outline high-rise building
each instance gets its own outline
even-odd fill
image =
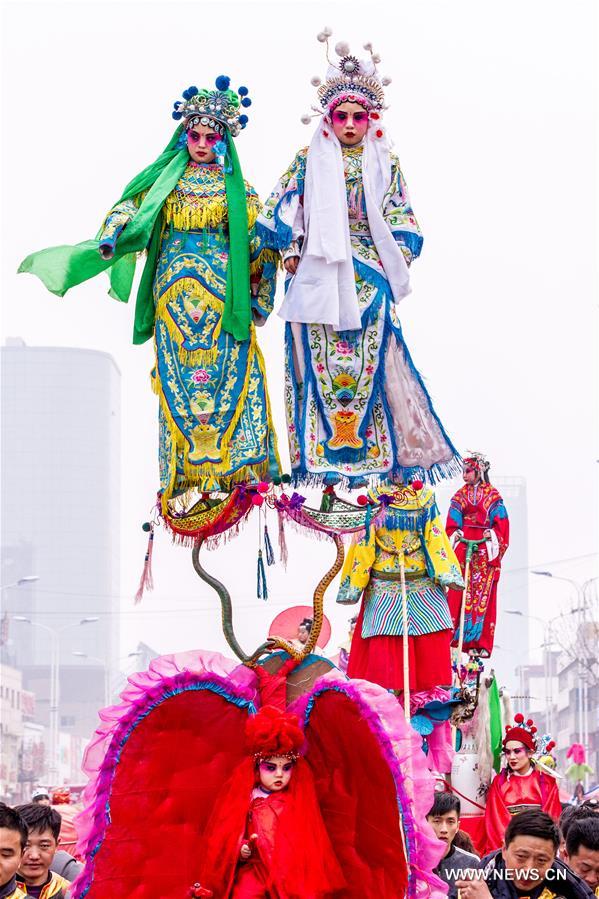
[[[38,721],[47,726],[50,715],[51,671],[60,670],[58,729],[88,738],[97,724],[97,710],[103,703],[106,679],[116,670],[120,576],[119,540],[120,500],[120,372],[110,354],[85,349],[52,347],[28,347],[20,339],[11,339],[0,349],[2,418],[1,517],[2,585],[15,585],[20,578],[38,577],[35,582],[3,591],[4,637],[3,660],[22,671],[24,688],[36,693]]]

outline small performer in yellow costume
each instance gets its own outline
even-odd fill
[[[451,683],[450,644],[453,626],[444,588],[463,586],[459,564],[442,524],[433,491],[415,482],[413,486],[380,488],[369,493],[371,500],[388,506],[384,519],[373,524],[362,539],[351,546],[343,569],[337,602],[354,603],[364,596],[352,642],[347,672],[349,677],[364,678],[396,692],[404,689],[403,664],[403,606],[401,572],[403,566],[406,585],[410,690],[416,693]]]

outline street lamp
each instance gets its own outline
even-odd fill
[[[545,697],[547,724],[547,730],[551,735],[553,728],[553,667],[551,658],[549,654],[553,642],[553,634],[552,625],[561,615],[555,616],[547,621],[537,616],[522,612],[521,610],[514,610],[506,609],[504,613],[537,621],[543,625],[544,631],[542,648],[544,649],[543,658],[543,663],[545,686]],[[523,685],[522,667],[521,669],[520,684],[522,693],[524,692]]]
[[[13,616],[13,620],[28,624],[46,631],[50,635],[51,641],[50,690],[50,746],[51,744],[49,775],[51,780],[58,781],[58,751],[60,688],[60,636],[64,630],[99,621],[99,617],[85,617],[75,622],[56,629],[23,616]]]
[[[5,590],[25,585],[26,584],[35,582],[39,580],[39,576],[35,575],[30,575],[28,576],[24,576],[9,584],[4,585],[0,585],[0,590]]]
[[[589,736],[588,729],[588,686],[587,679],[582,677],[582,669],[583,665],[581,656],[578,656],[577,672],[578,682],[577,686],[578,710],[578,736],[584,747],[588,747]],[[574,588],[577,598],[577,608],[571,611],[579,613],[579,628],[586,622],[586,602],[585,589],[595,578],[589,579],[581,585],[575,580],[555,574],[547,570],[532,570],[533,574],[558,580],[564,581]],[[587,786],[587,775],[584,776],[585,790]]]

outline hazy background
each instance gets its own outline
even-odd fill
[[[264,198],[311,132],[299,119],[316,99],[309,77],[325,72],[324,51],[315,34],[326,24],[359,55],[366,39],[382,54],[381,73],[391,76],[386,123],[398,152],[425,239],[423,253],[413,267],[413,293],[400,307],[406,341],[427,383],[445,427],[460,450],[477,449],[490,455],[494,475],[526,477],[528,487],[530,563],[579,581],[594,575],[597,544],[596,461],[597,457],[596,2],[589,0],[355,2],[33,3],[20,1],[3,6],[2,333],[35,346],[85,347],[110,352],[122,371],[121,646],[123,655],[141,639],[161,652],[200,647],[224,648],[216,599],[193,574],[189,551],[172,546],[163,532],[157,534],[154,558],[156,590],[136,609],[132,602],[143,563],[145,540],[140,524],[148,518],[158,484],[156,400],[148,388],[153,346],[131,346],[133,309],[108,298],[105,277],[78,287],[59,301],[30,276],[15,276],[20,259],[37,248],[90,238],[128,180],[157,156],[172,134],[171,105],[188,85],[210,86],[221,71],[251,90],[250,125],[236,141],[245,174]],[[289,569],[269,569],[270,603],[255,600],[256,521],[251,522],[242,536],[204,561],[210,570],[225,578],[234,595],[241,643],[254,647],[280,607],[306,602],[333,553],[327,545],[292,536]],[[286,455],[281,383],[283,324],[275,315],[260,333],[282,452]],[[566,584],[532,577],[530,613],[548,619],[570,598]],[[351,610],[333,607],[334,588],[327,606],[335,627],[332,644],[342,641]],[[532,626],[532,649],[541,643],[541,626]]]

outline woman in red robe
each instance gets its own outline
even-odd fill
[[[505,830],[512,816],[530,808],[539,808],[548,813],[556,821],[560,818],[561,810],[557,780],[547,771],[543,771],[534,763],[533,756],[537,749],[536,728],[531,718],[525,722],[523,714],[516,714],[514,726],[506,726],[506,733],[503,742],[503,750],[507,760],[507,765],[492,781],[487,797],[485,813],[485,829],[487,837],[486,853],[503,847]],[[547,752],[551,751],[555,744],[551,742],[546,747]]]
[[[462,602],[465,602],[464,632],[462,650],[466,652],[473,650],[484,658],[490,657],[493,649],[497,609],[497,591],[503,557],[509,545],[509,519],[503,500],[497,489],[489,483],[489,462],[481,453],[475,453],[464,460],[463,467],[464,486],[458,490],[452,498],[447,519],[446,530],[459,561],[463,576],[465,573],[468,541],[485,541],[478,544],[471,557],[466,599],[461,588],[450,587],[447,598],[456,629],[451,645],[459,646],[459,626]]]
[[[330,899],[345,883],[320,811],[311,771],[299,752],[305,739],[296,717],[267,706],[248,720],[246,731],[249,754],[232,775],[216,802],[215,809],[203,835],[200,866],[202,887],[211,890],[215,899]]]

